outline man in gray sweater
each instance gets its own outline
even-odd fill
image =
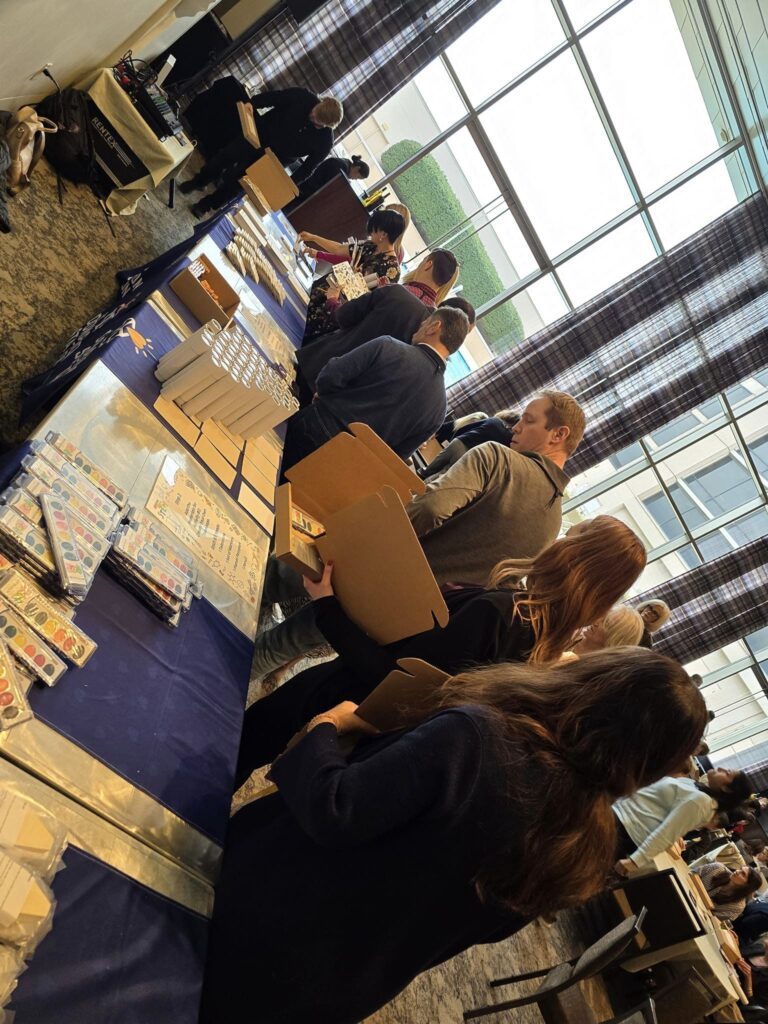
[[[493,567],[504,558],[532,558],[557,537],[561,524],[561,501],[569,479],[563,467],[582,439],[585,423],[584,412],[574,398],[562,392],[546,391],[529,403],[512,432],[510,447],[492,441],[481,444],[467,452],[458,462],[427,485],[426,493],[414,499],[408,506],[409,515],[438,583],[460,582],[484,585]]]

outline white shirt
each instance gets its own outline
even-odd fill
[[[639,867],[649,866],[654,857],[668,849],[676,840],[689,832],[705,825],[713,816],[717,809],[716,801],[698,788],[691,778],[664,777],[657,782],[615,802],[612,808],[629,836],[638,847],[630,857]]]

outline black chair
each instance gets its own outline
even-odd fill
[[[559,994],[602,971],[620,956],[639,932],[647,911],[643,908],[639,913],[627,918],[591,945],[578,957],[549,968],[492,980],[489,985],[494,988],[531,979],[544,977],[536,992],[527,996],[465,1011],[464,1020],[471,1020],[530,1004],[537,1004],[545,1024],[555,1020],[561,1021],[563,1017],[558,998]]]

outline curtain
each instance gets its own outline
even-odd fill
[[[629,603],[635,605],[643,600],[662,599],[669,605],[672,613],[667,623],[654,636],[653,649],[684,663],[700,658],[765,626],[768,622],[768,538],[763,537],[691,570],[644,593]]]
[[[584,406],[588,425],[583,443],[568,465],[570,474],[582,472],[768,364],[768,202],[758,193],[658,259],[449,388],[448,407],[455,416],[481,409],[490,413],[506,407],[521,407],[539,390],[551,388],[572,393]]]
[[[378,0],[331,0],[299,25],[287,9],[283,9],[253,37],[248,39],[207,75],[198,90],[229,74],[242,81],[249,93],[302,85],[318,93],[331,93],[344,103],[345,117],[339,134],[350,130],[413,77],[499,0],[401,0],[391,3]]]

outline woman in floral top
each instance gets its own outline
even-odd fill
[[[362,276],[375,275],[379,285],[396,283],[400,275],[400,264],[392,245],[404,231],[404,219],[399,213],[389,210],[380,210],[373,213],[367,224],[368,240],[362,243],[339,243],[303,231],[298,237],[303,241],[313,241],[317,246],[308,249],[310,256],[332,263],[351,261],[356,248],[355,268]],[[327,275],[313,283],[311,292],[303,344],[316,337],[330,332],[336,327],[332,314],[345,297],[330,281]]]

